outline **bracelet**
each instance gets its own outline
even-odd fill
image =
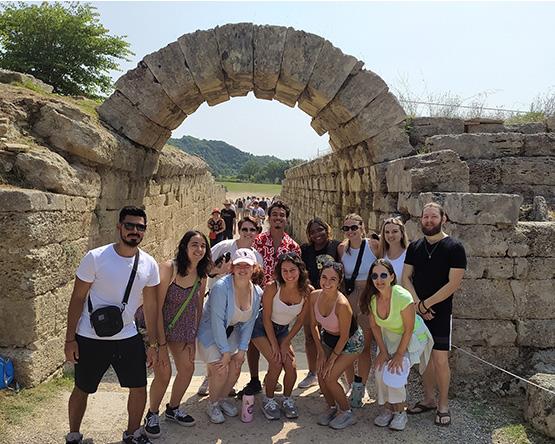
[[[425,311],[425,313],[429,313],[431,311],[425,306],[424,301],[420,301],[422,302],[422,306],[424,307]]]
[[[422,300],[420,300],[418,304],[418,312],[421,314],[427,314],[429,311],[425,306]],[[422,310],[421,305],[424,307],[424,310]]]
[[[332,350],[331,353],[336,354],[334,355],[338,356],[341,355],[334,350]]]

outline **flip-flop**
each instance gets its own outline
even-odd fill
[[[407,414],[419,414],[436,409],[436,406],[428,406],[420,402],[418,402],[413,406],[409,408],[406,410]]]
[[[437,410],[436,413],[436,417],[434,421],[435,425],[445,427],[449,426],[451,423],[451,416],[450,411],[445,412],[441,412]],[[444,418],[450,419],[446,422],[442,422],[443,417]]]

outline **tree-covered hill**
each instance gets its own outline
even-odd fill
[[[202,158],[208,165],[213,174],[218,178],[236,179],[240,180],[275,183],[283,179],[285,170],[304,161],[299,159],[289,160],[282,160],[274,156],[265,155],[259,156],[244,152],[233,146],[223,141],[207,140],[198,139],[191,136],[184,136],[179,139],[171,138],[168,143],[188,153]]]

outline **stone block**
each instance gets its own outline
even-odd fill
[[[324,42],[322,38],[313,34],[288,28],[287,31],[279,78],[276,87],[275,99],[293,108],[297,100],[300,95],[305,88],[309,80]]]
[[[453,306],[453,313],[455,318],[477,319],[513,320],[516,316],[516,303],[509,282],[505,280],[482,279],[472,280],[464,278],[460,290],[454,295]]]
[[[542,349],[555,348],[555,323],[553,319],[530,319],[528,320],[521,320],[517,321],[518,342],[518,346],[530,347],[534,347]]]
[[[555,324],[555,311],[553,307],[555,291],[555,280],[551,279],[543,279],[541,280],[514,280],[510,281],[511,288],[515,297],[519,319],[551,319]]]
[[[229,24],[222,26],[217,26],[214,31],[217,39],[219,53],[227,90],[231,97],[238,96],[245,96],[254,89],[253,78],[253,23],[239,23],[237,24]]]
[[[461,161],[455,152],[447,150],[439,152],[418,155],[385,163],[387,167],[386,177],[387,181],[387,188],[389,192],[434,191],[468,192],[469,172],[467,164]]]
[[[388,166],[387,163],[384,163],[371,166],[369,170],[370,172],[370,179],[372,190],[375,193],[380,192],[385,193],[388,191],[387,184],[387,179],[386,174]]]
[[[274,98],[276,85],[279,77],[283,52],[287,31],[287,27],[263,25],[255,25],[253,37],[254,55],[254,93],[257,98],[271,100]]]
[[[409,129],[410,127],[410,144],[416,147],[416,146],[423,146],[427,138],[437,135],[456,134],[461,134],[465,132],[464,120],[453,118],[420,117],[411,119]]]
[[[495,159],[501,157],[520,156],[524,149],[524,135],[513,133],[501,133],[499,134],[467,134],[445,135],[439,135],[431,137],[426,140],[426,148],[432,151],[439,151],[449,149],[458,153],[462,160],[471,159]]]
[[[467,346],[462,349],[498,366],[511,369],[516,367],[521,362],[521,358],[518,347],[499,347]],[[452,374],[455,380],[460,377],[464,379],[469,376],[477,376],[483,378],[490,373],[499,371],[483,363],[459,349],[454,349],[451,354],[450,359],[453,372]]]
[[[312,120],[311,125],[320,135],[349,121],[359,114],[366,106],[379,96],[387,91],[387,86],[383,80],[376,74],[368,70],[361,70],[347,79],[338,92],[328,105]]]
[[[539,157],[527,158],[507,157],[509,158],[495,159],[493,162],[500,172],[501,179],[501,183],[508,185],[517,184],[544,185],[552,186],[555,185],[555,157]]]
[[[519,222],[516,227],[516,235],[522,236],[526,239],[526,243],[528,247],[526,254],[521,254],[521,256],[545,257],[555,257],[555,223],[551,222]]]
[[[542,257],[538,258],[530,257],[525,258],[519,257],[514,259],[515,263],[514,272],[514,277],[517,279],[555,279],[555,258],[551,257]]]
[[[98,107],[98,113],[101,119],[109,125],[116,131],[127,137],[137,143],[147,147],[159,150],[163,147],[171,135],[171,131],[157,124],[148,118],[122,94],[116,90],[103,104]]]
[[[470,346],[498,347],[501,346],[515,346],[517,337],[516,325],[512,321],[502,320],[496,320],[453,319],[453,335],[452,339],[453,343],[463,348]]]
[[[526,401],[524,407],[524,418],[531,423],[534,428],[549,437],[555,440],[555,397],[552,392],[555,392],[555,375],[544,373],[537,373],[530,378],[530,381],[541,387],[526,384]],[[547,389],[543,391],[540,387]]]
[[[514,271],[514,258],[504,258],[496,257],[492,258],[482,257],[468,257],[467,264],[467,269],[465,272],[465,278],[470,279],[509,279],[513,277]]]
[[[506,125],[507,131],[510,132],[516,132],[528,135],[531,134],[543,133],[547,132],[547,124],[544,122],[530,122],[526,123],[509,125]]]
[[[503,257],[508,255],[512,257],[520,254],[523,250],[527,251],[528,247],[525,242],[526,237],[516,235],[514,228],[509,229],[496,227],[492,225],[463,225],[451,223],[447,223],[444,228],[449,235],[462,240],[467,256],[490,257]],[[515,255],[515,251],[520,252]]]
[[[99,176],[92,168],[79,164],[70,165],[63,157],[56,153],[45,149],[45,150],[35,150],[24,153],[19,153],[16,158],[14,165],[20,176],[23,177],[26,184],[33,188],[56,193],[90,197],[97,197],[100,193],[100,180]]]
[[[550,132],[555,132],[555,116],[551,116],[546,118],[546,123],[547,131]]]
[[[226,87],[224,75],[221,65],[216,36],[213,29],[209,30],[200,30],[182,36],[177,40],[185,57],[186,63],[193,77],[198,88],[209,105],[213,106],[229,100],[229,95]]]
[[[175,41],[165,47],[144,57],[143,61],[148,67],[162,88],[175,104],[188,115],[192,114],[204,101],[203,97],[195,82],[191,73],[187,66],[184,56],[179,44]]]
[[[523,136],[524,140],[524,150],[523,155],[532,157],[533,156],[555,156],[555,134],[551,133],[545,133],[543,134],[531,134]]]
[[[184,121],[186,115],[171,99],[145,63],[139,62],[138,66],[134,69],[129,71],[117,80],[114,86],[119,91],[130,101],[132,105],[140,110],[144,115],[157,124],[170,130],[176,129]]]
[[[348,77],[362,68],[363,62],[359,62],[356,58],[345,54],[339,49],[333,46],[329,41],[325,41],[323,45],[311,76],[305,89],[299,98],[298,107],[304,111],[312,117],[314,117],[332,100]]]
[[[408,136],[406,132],[404,122],[383,131],[375,136],[365,141],[367,148],[369,157],[371,164],[384,162],[410,156],[416,154],[414,148],[410,145]]]
[[[398,195],[395,193],[372,193],[372,208],[374,211],[378,211],[386,213],[393,213],[397,212],[397,207]]]

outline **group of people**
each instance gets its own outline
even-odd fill
[[[452,295],[460,285],[467,264],[463,245],[442,230],[447,217],[441,206],[433,202],[424,206],[421,218],[422,238],[409,243],[401,218],[389,218],[382,222],[380,233],[367,232],[362,217],[348,213],[342,224],[343,240],[333,240],[330,225],[316,216],[306,226],[307,242],[301,246],[284,231],[291,213],[287,205],[279,200],[267,207],[269,229],[263,232],[260,220],[247,214],[238,219],[239,236],[213,244],[201,231],[189,230],[180,241],[175,259],[157,264],[151,256],[138,248],[147,230],[147,216],[141,208],[124,207],[119,214],[118,242],[88,251],[78,268],[69,307],[65,351],[67,361],[75,363],[75,386],[69,400],[69,432],[66,443],[82,443],[80,428],[89,394],[94,393],[107,368],[112,365],[122,387],[129,387],[128,424],[122,442],[146,444],[161,434],[160,405],[171,379],[170,353],[177,371],[164,412],[165,420],[192,427],[196,420],[179,406],[193,375],[195,355],[205,362],[207,378],[198,393],[209,396],[206,412],[211,423],[222,423],[239,413],[232,395],[244,361],[248,362],[250,381],[237,395],[249,395],[264,391],[260,408],[267,419],[296,418],[300,414],[292,394],[298,376],[293,338],[303,328],[309,372],[297,387],[319,386],[327,407],[317,419],[319,425],[341,430],[357,422],[352,409],[363,406],[369,373],[373,366],[380,412],[374,419],[374,425],[403,431],[407,423],[407,415],[435,410],[435,424],[446,427],[451,421],[448,401]],[[406,386],[409,369],[417,363],[423,377],[424,399],[410,407],[406,407]],[[147,414],[141,427],[147,397],[146,366],[154,368]],[[107,334],[98,318],[117,318],[117,326]],[[263,386],[259,378],[260,353],[269,362]],[[283,372],[283,395],[279,400],[275,394]],[[377,356],[372,363],[372,341],[378,346]],[[342,386],[342,377],[349,383],[348,391]]]

